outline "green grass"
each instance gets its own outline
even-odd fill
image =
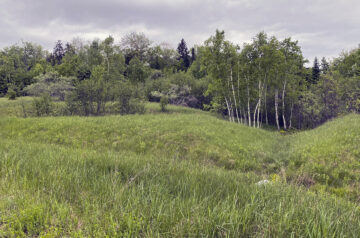
[[[161,114],[159,105],[155,103],[146,104],[147,113],[142,115],[92,117],[56,117],[34,118],[9,117],[9,105],[14,106],[18,104],[0,99],[0,107],[7,112],[0,115],[0,237],[214,237],[357,237],[360,232],[359,186],[360,150],[360,115],[350,115],[330,122],[314,130],[287,135],[233,124],[197,110],[169,105],[169,112]],[[264,186],[255,185],[261,179],[270,179],[271,183]]]
[[[26,112],[31,110],[32,108],[32,104],[31,106],[33,99],[30,97],[24,97],[16,98],[16,100],[9,100],[8,98],[2,97],[4,98],[0,98],[0,117],[22,117],[27,116]]]

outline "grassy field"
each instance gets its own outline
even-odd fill
[[[92,117],[68,117],[22,118],[24,109],[31,116],[31,99],[21,98],[15,101],[0,98],[0,237],[192,237],[357,237],[360,232],[360,115],[349,115],[335,120],[313,130],[289,134],[252,128],[227,122],[205,112],[171,105],[167,113],[161,113],[159,105],[154,103],[147,104],[147,113],[142,115]],[[272,182],[265,185],[255,184],[264,178]]]

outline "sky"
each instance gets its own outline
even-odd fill
[[[280,39],[290,37],[294,40],[298,40],[305,57],[311,61],[316,57],[320,58],[325,57],[329,60],[343,52],[358,47],[360,40],[360,0],[354,0],[188,0],[54,0],[0,0],[0,48],[26,41],[37,43],[50,50],[54,47],[56,40],[70,41],[74,38],[80,38],[86,41],[96,38],[103,39],[112,34],[116,42],[120,42],[122,36],[131,32],[142,32],[155,44],[166,42],[175,48],[183,37],[189,48],[194,45],[202,45],[204,41],[214,34],[216,29],[224,30],[227,39],[241,46],[245,42],[249,42],[259,31],[265,31],[269,36],[273,35]]]

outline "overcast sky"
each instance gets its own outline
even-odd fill
[[[76,36],[88,40],[95,38],[104,39],[107,35],[112,35],[119,42],[122,35],[133,31],[142,32],[155,43],[167,42],[175,48],[180,40],[184,38],[190,48],[194,44],[201,44],[218,29],[225,30],[226,38],[241,45],[245,42],[249,42],[256,33],[264,31],[279,38],[290,37],[298,41],[306,58],[312,61],[315,56],[331,58],[338,56],[342,50],[349,50],[358,46],[360,42],[360,0],[181,0],[63,0],[0,0],[0,48],[24,41],[31,41],[42,45],[47,49],[52,49],[57,40],[69,41]]]

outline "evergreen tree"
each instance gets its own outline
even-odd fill
[[[62,60],[63,56],[64,58],[65,53],[64,48],[63,48],[61,40],[58,40],[54,48],[53,52],[53,56],[56,64],[61,64]]]
[[[191,63],[191,64],[196,60],[196,56],[195,49],[194,47],[192,48],[191,49],[191,61],[190,59]]]
[[[326,74],[328,71],[330,67],[329,63],[326,61],[325,57],[323,57],[321,61],[321,72],[324,74]]]
[[[312,71],[312,83],[317,83],[319,79],[320,75],[320,70],[318,61],[317,57],[315,57],[313,66]]]
[[[189,68],[190,64],[190,57],[188,49],[186,43],[184,39],[182,39],[177,48],[178,54],[179,52],[179,56],[177,59],[179,62],[179,70],[185,70],[185,71]]]

